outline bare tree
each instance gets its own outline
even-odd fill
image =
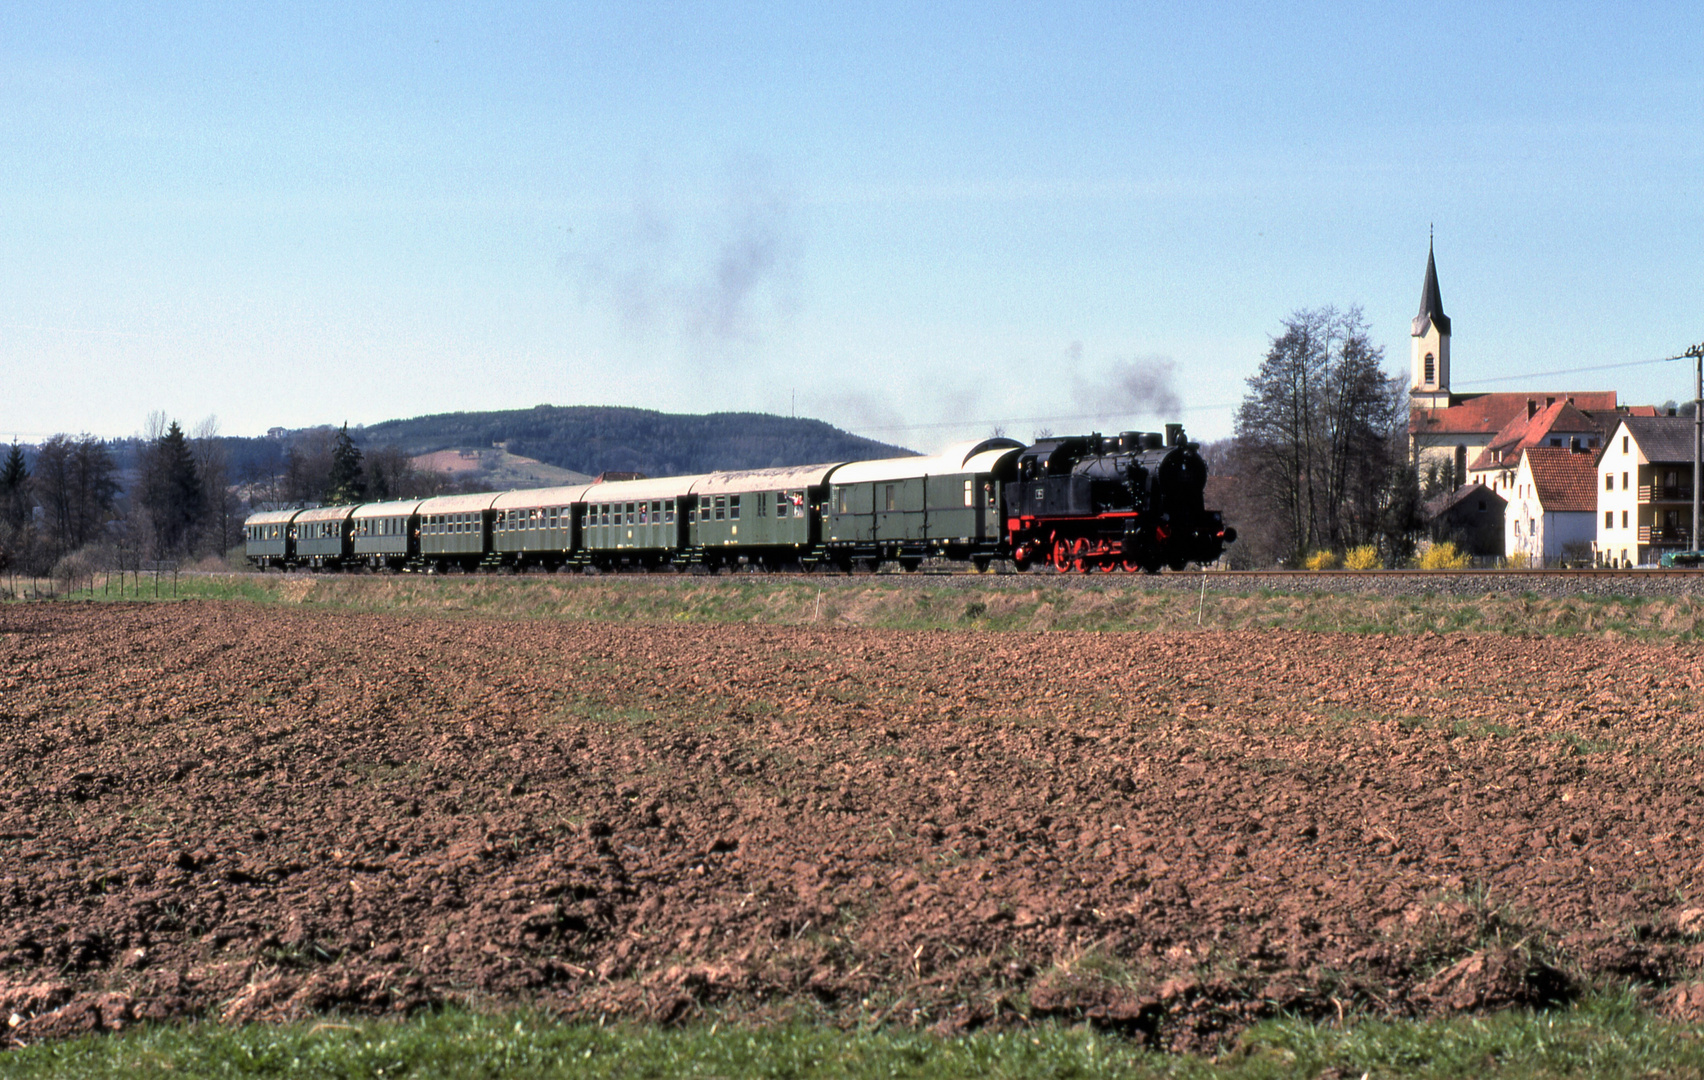
[[[119,489],[114,461],[105,443],[91,436],[72,437],[61,434],[52,437],[39,448],[36,461],[35,485],[40,503],[44,509],[46,530],[53,557],[57,559],[97,539],[112,518]]]
[[[1238,477],[1265,508],[1268,526],[1277,532],[1274,546],[1293,558],[1315,548],[1340,548],[1380,540],[1387,528],[1392,485],[1399,482],[1401,458],[1396,438],[1403,415],[1400,382],[1382,372],[1383,349],[1371,343],[1361,310],[1329,307],[1296,311],[1286,319],[1256,374],[1248,379],[1248,391],[1236,417]]]

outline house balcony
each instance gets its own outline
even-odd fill
[[[1669,486],[1659,485],[1639,485],[1638,490],[1638,501],[1643,504],[1666,502],[1690,503],[1692,496],[1692,490],[1689,483],[1684,485]]]
[[[1655,527],[1641,524],[1638,529],[1638,543],[1642,545],[1650,545],[1662,547],[1673,547],[1683,550],[1690,550],[1691,529],[1683,527]]]

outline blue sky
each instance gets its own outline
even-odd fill
[[[427,4],[389,5],[10,5],[0,9],[0,435],[132,434],[155,409],[190,423],[215,415],[225,432],[553,403],[802,413],[924,450],[969,435],[1141,427],[1181,418],[1196,437],[1220,437],[1279,320],[1298,307],[1361,304],[1392,371],[1404,372],[1432,224],[1458,389],[1528,389],[1479,379],[1659,359],[1704,338],[1704,18],[1696,5],[1333,5]],[[1691,372],[1673,363],[1536,379],[1532,388],[1618,389],[1629,402],[1688,396]]]

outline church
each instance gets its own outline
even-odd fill
[[[1430,242],[1419,310],[1412,323],[1409,439],[1411,456],[1423,477],[1435,468],[1449,491],[1471,482],[1483,482],[1495,492],[1509,485],[1525,448],[1552,446],[1595,452],[1620,419],[1616,391],[1570,392],[1536,391],[1459,394],[1451,390],[1451,322],[1443,309],[1433,247]]]

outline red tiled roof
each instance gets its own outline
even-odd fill
[[[1617,396],[1615,391],[1599,392],[1551,393],[1524,392],[1512,393],[1492,393],[1464,396],[1458,404],[1445,408],[1411,408],[1409,430],[1412,435],[1482,435],[1500,432],[1513,420],[1525,417],[1529,399],[1541,402],[1548,398],[1571,404],[1581,410],[1616,410]]]
[[[1566,398],[1553,401],[1530,417],[1523,414],[1509,421],[1476,457],[1469,468],[1472,472],[1495,468],[1501,462],[1510,467],[1518,463],[1520,450],[1528,447],[1541,446],[1550,436],[1595,435],[1601,440],[1609,434],[1604,422],[1610,418],[1619,419],[1613,413],[1603,419],[1588,416]]]
[[[1533,480],[1533,486],[1540,503],[1546,512],[1595,512],[1597,505],[1595,454],[1574,452],[1566,448],[1546,447],[1530,447],[1523,453]]]

